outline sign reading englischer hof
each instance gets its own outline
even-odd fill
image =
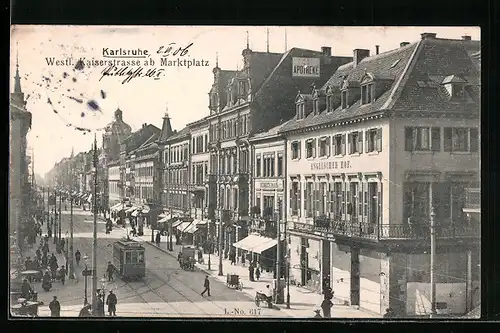
[[[294,57],[292,61],[292,77],[299,77],[320,78],[320,58],[310,58]]]

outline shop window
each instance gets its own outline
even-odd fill
[[[298,141],[294,141],[296,142],[292,142],[291,145],[292,160],[295,160],[300,159],[301,147],[301,143]]]

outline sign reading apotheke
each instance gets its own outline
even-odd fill
[[[283,182],[282,180],[279,180],[275,181],[256,181],[256,188],[263,190],[276,190],[274,189],[282,190],[283,188]]]
[[[294,57],[292,60],[292,77],[311,77],[320,78],[320,58],[304,58]]]
[[[311,170],[327,170],[344,169],[348,169],[352,167],[350,161],[346,161],[340,160],[342,161],[331,161],[315,162],[311,163]]]

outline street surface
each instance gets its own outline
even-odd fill
[[[259,283],[251,283],[243,281],[244,287],[243,292],[228,288],[225,284],[225,277],[218,277],[215,272],[217,261],[213,261],[214,268],[210,271],[199,265],[196,271],[185,271],[180,268],[175,255],[155,246],[150,243],[150,230],[145,228],[145,235],[134,239],[142,242],[146,249],[146,276],[142,281],[124,282],[115,272],[115,281],[105,283],[106,295],[111,288],[117,296],[118,301],[116,315],[126,317],[284,317],[307,318],[313,317],[315,309],[320,309],[316,297],[311,301],[305,294],[301,297],[297,297],[294,291],[292,309],[279,308],[271,309],[256,306],[253,299],[255,288],[260,288]],[[74,251],[81,251],[82,259],[79,266],[75,266],[76,280],[67,279],[64,286],[59,282],[54,282],[52,290],[48,292],[43,291],[39,282],[33,285],[38,294],[38,299],[45,303],[39,309],[39,316],[50,316],[48,305],[54,296],[57,296],[61,306],[61,317],[76,317],[84,304],[85,278],[81,275],[85,265],[84,257],[88,256],[87,264],[90,270],[92,262],[93,214],[78,208],[73,208],[74,232]],[[97,261],[98,289],[102,286],[101,280],[104,276],[108,261],[112,261],[113,242],[126,236],[127,229],[115,226],[110,234],[105,234],[105,221],[98,216],[97,222],[98,244]],[[375,315],[355,309],[348,306],[334,305],[331,315],[335,317],[361,318],[378,317]],[[63,209],[61,235],[69,242],[70,218],[70,212]],[[210,275],[211,296],[201,296],[204,280],[206,275]],[[87,300],[91,303],[92,279],[87,277]],[[63,254],[56,254],[60,266],[65,264]],[[52,238],[49,243],[51,252],[55,252],[55,246]],[[47,233],[47,223],[42,226],[43,234]],[[237,269],[229,267],[225,262],[225,271]]]

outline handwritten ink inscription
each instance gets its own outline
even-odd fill
[[[122,84],[128,83],[133,79],[139,77],[148,77],[157,80],[161,78],[164,74],[165,76],[164,69],[154,67],[154,68],[145,69],[141,66],[137,67],[129,67],[127,66],[123,67],[119,67],[112,65],[105,68],[101,73],[101,78],[98,80],[101,81],[103,77],[107,76],[124,77]]]

